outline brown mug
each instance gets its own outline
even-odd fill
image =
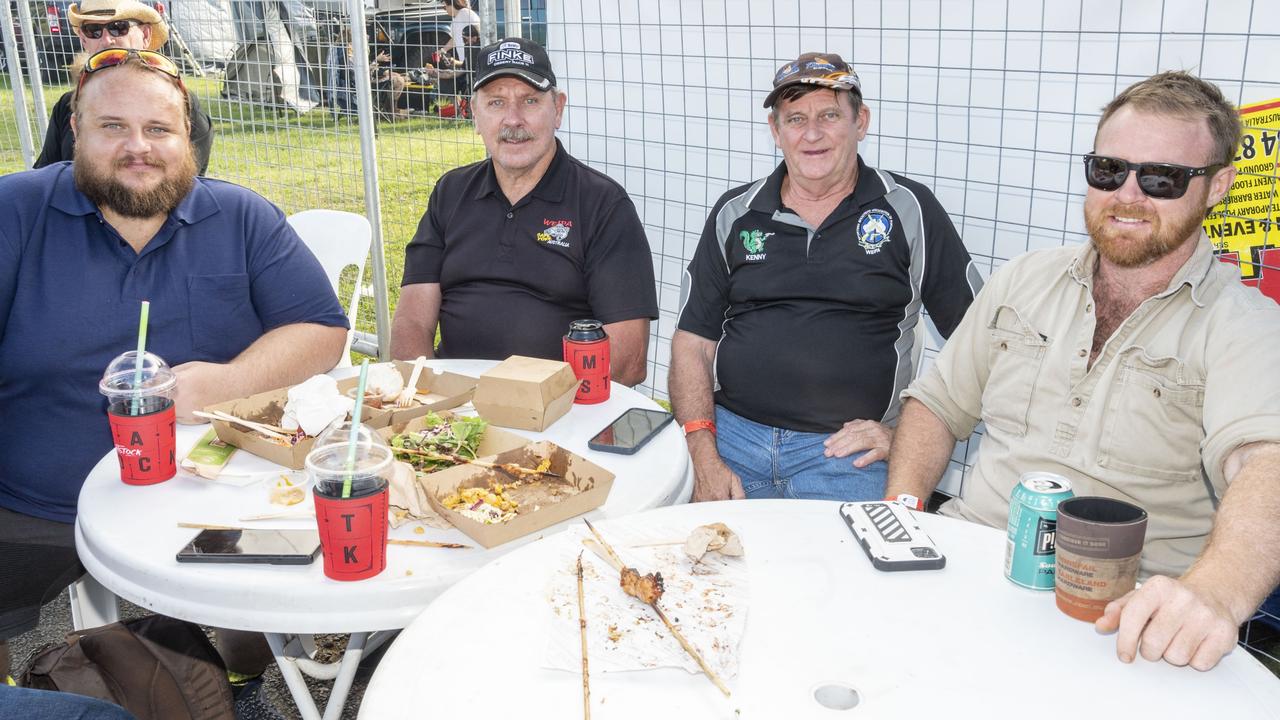
[[[1068,616],[1091,623],[1101,617],[1108,603],[1123,596],[1135,587],[1147,523],[1147,513],[1142,508],[1124,501],[1103,497],[1083,496],[1064,500],[1057,507],[1055,593],[1057,606]]]

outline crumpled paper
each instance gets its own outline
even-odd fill
[[[366,396],[379,396],[384,403],[396,400],[405,385],[405,379],[393,363],[380,363],[369,366],[366,378]]]
[[[430,505],[421,484],[417,482],[414,468],[408,463],[397,461],[393,465],[393,471],[389,486],[389,520],[392,527],[397,528],[409,522],[419,522],[428,527],[439,529],[448,529],[454,526],[437,513]]]
[[[354,409],[353,400],[344,396],[338,390],[336,380],[326,375],[321,374],[312,377],[288,390],[288,397],[280,424],[285,429],[291,432],[300,428],[309,436],[317,436],[334,421],[344,417]]]
[[[624,593],[619,584],[619,573],[580,543],[590,533],[584,528],[571,528],[553,539],[559,545],[548,590],[550,612],[546,614],[547,641],[543,667],[581,673],[581,653],[575,560],[582,549],[589,660],[593,672],[633,671],[661,667],[680,667],[693,674],[702,671],[648,605]],[[739,666],[739,648],[745,629],[751,591],[745,558],[709,554],[697,563],[686,555],[681,543],[668,540],[687,537],[692,527],[672,525],[627,532],[605,527],[599,528],[626,565],[644,574],[656,571],[663,575],[665,591],[658,604],[721,679],[735,677]]]

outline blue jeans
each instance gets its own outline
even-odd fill
[[[717,446],[721,458],[742,481],[748,499],[775,498],[863,501],[883,499],[887,480],[887,463],[878,460],[864,468],[853,467],[853,461],[860,453],[841,458],[824,457],[824,441],[830,434],[800,432],[757,423],[716,406]]]
[[[70,693],[39,690],[7,686],[0,677],[0,720],[135,720],[133,715],[121,707],[96,699]]]

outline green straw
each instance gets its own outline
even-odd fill
[[[134,395],[131,405],[131,415],[138,415],[140,411],[141,391],[140,387],[142,383],[144,359],[149,312],[149,301],[143,300],[141,304],[141,311],[138,329],[138,335],[134,382]]]
[[[349,440],[347,460],[347,473],[344,480],[342,498],[349,498],[352,491],[352,483],[356,460],[360,424],[365,390],[366,386],[368,365],[368,357],[361,362],[356,398],[356,402],[352,415],[352,425]]]

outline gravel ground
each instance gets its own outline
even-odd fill
[[[43,607],[41,621],[37,628],[10,641],[15,678],[25,671],[33,655],[48,644],[63,642],[66,634],[73,630],[68,595],[65,590],[60,596]],[[273,663],[266,671],[263,686],[264,697],[287,719],[300,720],[300,716],[278,669]],[[371,673],[363,668],[357,674],[341,716],[343,720],[355,720],[360,702]],[[317,636],[317,659],[323,661],[335,661],[345,647],[346,635]],[[307,678],[309,688],[322,713],[328,700],[330,683]],[[121,600],[120,611],[121,619],[130,619],[149,614],[146,610]]]

